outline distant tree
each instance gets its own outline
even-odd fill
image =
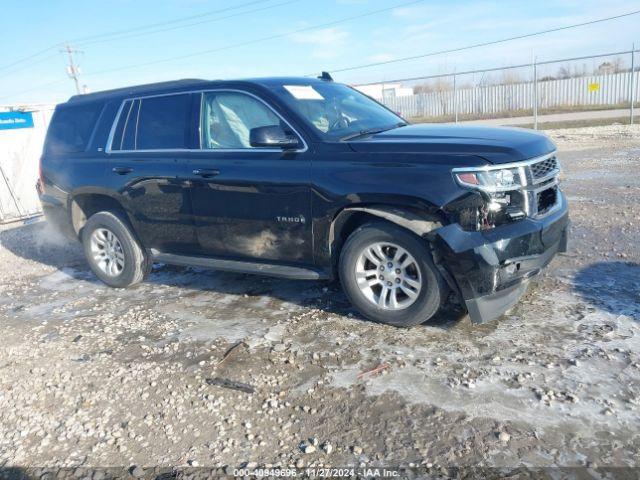
[[[587,76],[588,72],[586,65],[583,64],[582,66],[574,65],[564,65],[559,68],[557,75],[558,78],[563,79],[579,77]]]
[[[413,90],[414,94],[428,93],[432,91],[430,85],[426,84],[418,84],[413,87]]]
[[[620,73],[625,71],[625,67],[624,62],[621,58],[618,57],[611,61],[606,61],[600,64],[597,68],[594,73],[599,74],[611,74]]]
[[[425,83],[414,86],[413,90],[415,94],[434,94],[442,108],[443,115],[447,115],[449,112],[448,103],[451,96],[449,92],[453,92],[453,83],[443,78],[439,78],[429,83]]]
[[[571,78],[571,70],[570,66],[561,66],[559,69],[557,74],[558,78],[563,79]]]
[[[523,78],[516,72],[511,70],[507,70],[503,72],[502,79],[498,81],[498,84],[505,84],[507,85],[512,84],[523,83]]]

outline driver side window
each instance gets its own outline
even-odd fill
[[[279,117],[258,99],[244,93],[219,91],[221,92],[205,92],[202,97],[201,120],[202,149],[251,149],[250,140],[250,133],[253,128],[268,126],[280,126],[281,122]]]

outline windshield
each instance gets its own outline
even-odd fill
[[[403,119],[363,94],[345,85],[332,83],[314,83],[310,85],[284,85],[276,87],[275,91],[286,104],[316,129],[319,134],[329,140],[336,140],[352,138],[360,134],[391,129],[405,124]]]

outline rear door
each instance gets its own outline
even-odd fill
[[[203,254],[250,260],[258,260],[310,265],[312,261],[312,235],[310,179],[311,165],[310,156],[302,137],[264,101],[247,92],[232,90],[217,90],[202,93],[200,130],[202,150],[192,153],[190,166],[191,198],[198,241]],[[249,132],[253,127],[279,125],[299,138],[300,148],[295,151],[284,151],[279,148],[253,148],[249,143]]]
[[[132,99],[123,102],[110,144],[110,167],[107,172],[115,183],[132,218],[135,230],[145,247],[168,253],[188,253],[198,248],[193,225],[187,188],[184,181],[188,166],[188,151],[193,146],[194,128],[192,105],[193,94],[181,93]]]

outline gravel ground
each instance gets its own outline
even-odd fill
[[[548,132],[558,143],[573,225],[571,251],[556,258],[517,306],[499,320],[478,327],[453,308],[429,323],[406,331],[361,320],[335,285],[284,280],[157,265],[146,283],[123,291],[103,286],[89,271],[78,244],[68,244],[44,222],[0,231],[0,468],[37,467],[132,467],[173,466],[229,468],[244,466],[417,466],[430,473],[447,473],[451,467],[640,467],[640,249],[639,245],[640,179],[634,174],[640,164],[640,128],[613,126]]]

